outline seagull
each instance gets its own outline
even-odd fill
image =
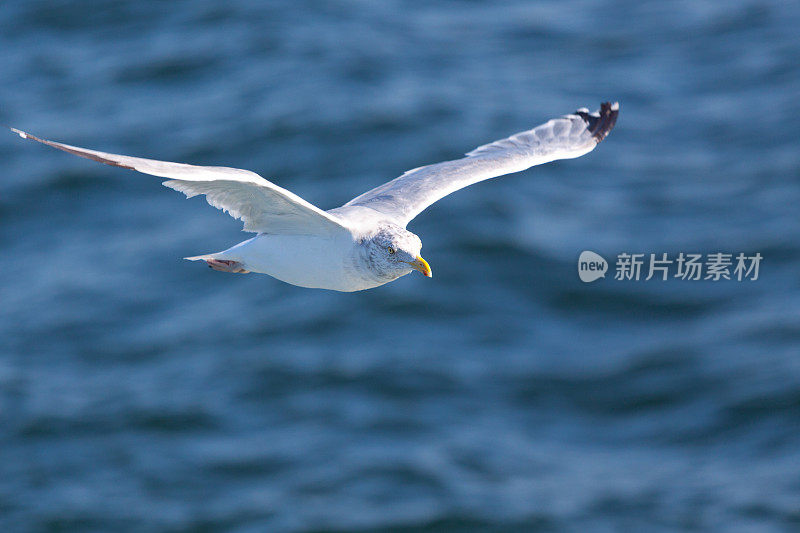
[[[619,111],[618,103],[605,102],[592,114],[586,107],[509,137],[480,146],[462,158],[411,169],[395,179],[366,192],[339,207],[325,211],[251,171],[225,167],[199,166],[106,153],[46,140],[14,128],[9,128],[24,139],[30,139],[81,157],[167,179],[163,185],[181,192],[189,198],[203,194],[209,204],[244,222],[243,230],[257,235],[224,251],[184,258],[193,261],[203,261],[214,270],[233,273],[263,273],[295,286],[350,292],[378,287],[416,270],[428,277],[432,276],[430,265],[420,255],[422,244],[420,238],[406,229],[409,222],[430,205],[453,192],[480,181],[520,171],[555,160],[575,158],[591,152],[614,127]]]

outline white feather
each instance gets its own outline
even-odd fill
[[[287,234],[322,234],[344,230],[343,222],[291,192],[272,183],[252,171],[226,167],[199,166],[133,157],[96,151],[38,138],[28,133],[12,128],[12,130],[23,138],[31,139],[82,157],[160,177],[171,178],[164,185],[184,193],[188,198],[204,193],[209,204],[244,222],[244,231]]]
[[[590,122],[582,116],[574,114],[551,120],[537,127],[479,147],[466,154],[464,158],[416,168],[355,198],[342,207],[357,206],[368,207],[385,215],[403,227],[423,210],[446,195],[480,181],[524,170],[533,166],[556,160],[579,157],[594,149],[614,124],[618,108],[616,104],[603,104],[610,121],[600,125],[601,131],[590,129]],[[583,108],[575,112],[588,114]],[[600,114],[592,114],[593,118],[600,119]]]

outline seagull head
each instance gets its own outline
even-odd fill
[[[410,273],[412,269],[420,272],[427,277],[432,277],[430,266],[420,255],[422,244],[418,236],[396,225],[384,225],[376,233],[364,241],[366,253],[365,259],[372,271],[380,277],[393,279]]]

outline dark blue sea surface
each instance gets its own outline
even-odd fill
[[[70,144],[156,159],[249,168],[327,210],[416,166],[454,158],[482,144],[604,100],[621,102],[618,126],[593,153],[469,187],[437,203],[411,223],[435,274],[432,281],[416,274],[364,293],[341,293],[295,288],[266,276],[221,274],[180,258],[223,249],[247,237],[238,221],[159,185],[156,178],[80,159],[5,134],[0,142],[0,532],[81,531],[794,531],[800,524],[800,3],[758,0],[653,2],[627,1],[266,2],[253,0],[5,0],[0,8],[0,122]],[[763,256],[757,281],[614,280],[615,257],[621,253],[759,253]],[[577,257],[591,249],[611,262],[606,278],[589,284],[577,279]]]

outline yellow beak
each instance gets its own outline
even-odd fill
[[[421,256],[417,256],[417,257],[414,261],[408,262],[409,265],[416,270],[417,270],[427,277],[432,277],[432,273],[429,265]]]

